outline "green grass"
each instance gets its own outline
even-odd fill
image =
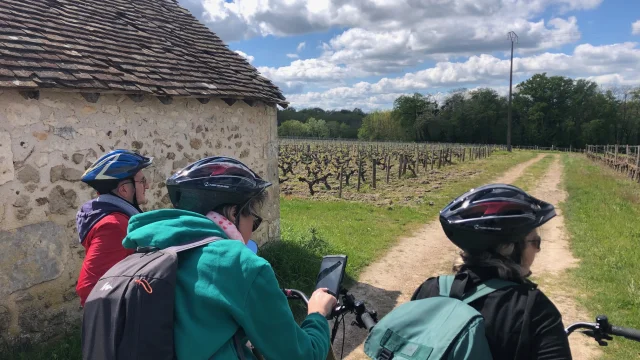
[[[640,328],[640,223],[640,184],[631,181],[608,169],[590,161],[584,157],[564,154],[563,159],[565,166],[565,185],[569,195],[562,208],[566,218],[567,227],[572,237],[571,245],[574,253],[582,261],[577,269],[571,270],[570,275],[588,296],[584,299],[579,299],[594,317],[598,314],[606,314],[612,324],[627,327]],[[640,343],[617,337],[603,350],[607,359],[627,359],[638,358],[640,351]]]
[[[554,159],[554,155],[546,155],[540,160],[527,168],[521,177],[512,184],[521,188],[526,191],[531,191],[533,187],[537,184],[547,171]]]
[[[359,202],[337,201],[321,201],[301,199],[281,199],[281,241],[271,243],[260,249],[260,255],[268,259],[277,275],[281,286],[300,289],[310,294],[315,284],[315,278],[320,267],[322,256],[341,253],[349,256],[346,283],[347,287],[354,280],[366,266],[377,259],[404,234],[409,234],[418,227],[436,218],[438,211],[454,198],[473,187],[486,183],[510,168],[535,156],[533,152],[518,151],[510,154],[506,152],[496,152],[489,158],[458,165],[462,169],[483,169],[472,176],[461,176],[443,183],[439,189],[431,192],[425,198],[425,205],[420,207],[380,206]],[[79,333],[73,333],[60,341],[46,345],[25,349],[12,350],[6,356],[0,352],[0,358],[9,360],[80,359],[80,346]],[[304,312],[300,306],[291,304],[294,311],[299,319]]]

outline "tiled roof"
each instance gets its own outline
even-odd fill
[[[286,106],[285,98],[277,87],[261,75],[241,56],[232,51],[213,33],[173,0],[0,0],[0,88],[37,89],[52,88],[85,92],[149,94],[159,96],[215,97],[257,100]]]

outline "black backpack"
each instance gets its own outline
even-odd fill
[[[177,253],[205,245],[221,239],[216,237],[210,237],[204,239],[160,250],[153,247],[139,247],[134,254],[127,257],[112,267],[100,278],[85,302],[82,327],[82,351],[84,360],[175,360],[174,341],[174,301],[178,258]],[[244,354],[238,333],[235,334],[234,341],[239,358],[244,360]]]

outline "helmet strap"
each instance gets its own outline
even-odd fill
[[[129,178],[132,182],[133,186],[133,201],[129,201],[121,196],[116,192],[114,190],[117,190],[117,188],[113,190],[110,193],[122,199],[133,206],[133,207],[141,213],[143,212],[139,205],[137,198],[136,190],[136,186],[135,179],[132,177]]]

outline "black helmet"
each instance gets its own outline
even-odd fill
[[[521,189],[515,186],[504,184],[491,184],[473,189],[455,199],[440,211],[440,222],[447,237],[457,246],[466,252],[473,253],[481,252],[496,247],[501,244],[511,242],[518,242],[534,229],[544,224],[556,215],[554,206],[531,196]]]
[[[201,159],[187,166],[174,174],[166,182],[171,202],[175,208],[205,214],[219,206],[228,204],[244,206],[250,199],[260,194],[272,184],[264,180],[240,161],[227,157],[214,156]]]

